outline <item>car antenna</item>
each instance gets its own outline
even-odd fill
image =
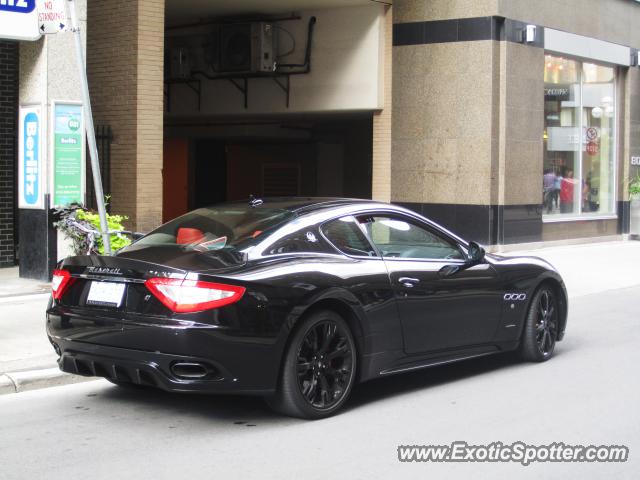
[[[252,193],[249,197],[249,205],[252,207],[257,207],[263,204],[264,203],[262,199],[256,198]]]

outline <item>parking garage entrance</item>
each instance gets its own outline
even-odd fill
[[[280,196],[343,196],[357,198],[371,198],[372,114],[343,115],[336,116],[304,116],[263,119],[238,123],[223,121],[202,123],[180,122],[165,126],[166,134],[165,138],[163,178],[163,220],[166,221],[192,209],[220,202],[247,198],[251,195],[263,197]]]

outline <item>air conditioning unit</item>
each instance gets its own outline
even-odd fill
[[[214,70],[220,73],[260,73],[273,72],[276,66],[277,38],[275,34],[273,24],[264,22],[224,24],[217,25],[213,35],[215,39],[213,49]]]

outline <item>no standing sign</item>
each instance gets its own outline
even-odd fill
[[[54,34],[62,31],[66,31],[67,27],[67,17],[65,7],[65,0],[37,0],[38,22],[38,27],[41,34]]]

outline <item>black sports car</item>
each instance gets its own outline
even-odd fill
[[[294,416],[317,419],[334,413],[345,403],[355,383],[383,376],[516,349],[526,361],[545,361],[552,356],[556,342],[563,338],[567,315],[567,294],[561,277],[553,267],[539,258],[509,258],[488,254],[477,244],[465,241],[436,224],[402,207],[366,200],[306,198],[282,198],[229,203],[196,210],[159,227],[114,256],[78,256],[65,259],[54,273],[52,298],[47,311],[47,331],[62,370],[80,375],[104,377],[116,384],[150,386],[176,392],[261,394],[275,410]]]

